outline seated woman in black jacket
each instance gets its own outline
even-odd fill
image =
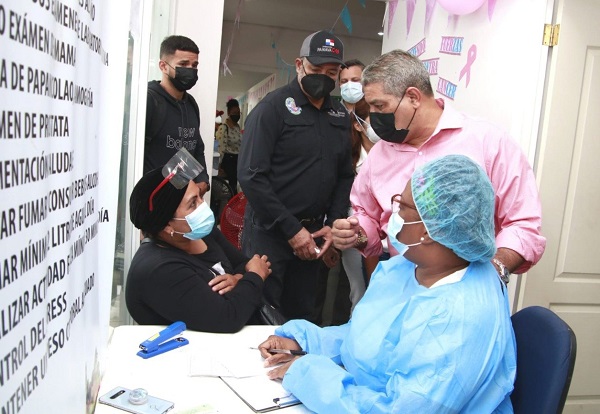
[[[145,237],[131,262],[125,292],[128,311],[136,322],[143,325],[167,325],[177,321],[183,321],[188,329],[222,333],[238,331],[246,324],[262,302],[263,281],[271,274],[270,263],[266,256],[255,255],[250,260],[228,242],[214,223],[213,213],[200,196],[198,188],[193,181],[178,190],[163,174],[159,168],[144,175],[136,185],[130,197],[130,219],[137,228],[141,229]]]

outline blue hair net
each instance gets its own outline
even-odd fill
[[[416,170],[413,174],[411,181],[412,192],[415,204],[431,239],[450,249],[460,257],[470,262],[490,260],[496,252],[494,225],[494,193],[491,183],[484,170],[468,157],[461,155],[449,155],[428,163]]]

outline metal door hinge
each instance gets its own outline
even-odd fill
[[[553,25],[551,24],[545,24],[544,26],[543,41],[543,45],[548,46],[555,46],[558,44],[558,40],[560,28],[560,24]]]

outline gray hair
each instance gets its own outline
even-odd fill
[[[425,96],[434,96],[429,74],[422,62],[416,57],[402,50],[397,49],[381,55],[365,68],[362,74],[362,82],[363,86],[373,83],[382,83],[384,93],[393,95],[401,98],[408,87],[415,87],[421,91]]]

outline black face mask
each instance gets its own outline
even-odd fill
[[[397,130],[395,126],[395,114],[403,98],[402,97],[395,111],[391,113],[382,113],[370,112],[369,114],[371,126],[378,136],[385,141],[395,143],[402,143],[406,138],[409,132],[408,128],[412,122],[416,113],[416,108],[411,119],[405,129]]]
[[[335,87],[335,81],[327,75],[323,74],[306,74],[301,80],[301,84],[304,90],[308,95],[314,99],[321,99],[330,93]]]
[[[171,82],[176,89],[182,92],[191,89],[196,83],[198,79],[198,70],[194,68],[182,67],[174,67],[175,71],[175,77],[169,77]],[[170,64],[169,66],[173,68]]]
[[[235,123],[239,123],[238,122],[240,119],[240,115],[230,115],[230,119]]]

